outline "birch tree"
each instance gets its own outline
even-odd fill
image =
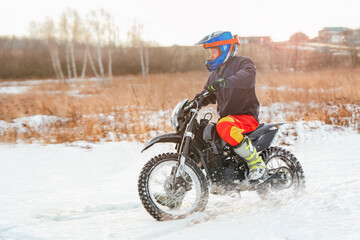
[[[74,77],[76,80],[78,76],[76,67],[75,48],[75,44],[79,41],[82,29],[82,23],[81,19],[79,15],[75,9],[66,9],[60,16],[60,20],[59,24],[60,28],[60,37],[65,43],[65,49],[66,63],[68,75],[68,78]]]
[[[87,35],[89,35],[85,32],[87,32],[85,28],[84,26],[80,34],[80,41],[84,42],[85,43],[85,47],[83,55],[83,63],[81,72],[80,79],[83,80],[85,76],[87,63],[88,56],[87,55],[87,44],[86,46],[87,39]]]
[[[88,56],[88,41],[89,35],[86,29],[84,28],[81,34],[81,39],[85,42],[85,46],[83,58],[83,64],[80,79],[83,80],[85,76],[87,64]]]
[[[58,80],[63,81],[65,81],[65,79],[60,62],[58,54],[58,50],[56,40],[56,30],[54,20],[49,17],[47,17],[43,23],[31,22],[30,25],[30,34],[32,37],[46,39],[52,63],[53,69]]]
[[[110,83],[112,80],[112,54],[113,50],[116,46],[118,44],[119,34],[119,29],[115,24],[113,16],[109,13],[103,10],[101,12],[105,22],[105,26],[108,50],[108,75]]]
[[[68,17],[65,11],[60,16],[59,28],[60,30],[60,39],[65,42],[65,52],[66,64],[68,79],[71,79],[72,77],[71,69],[70,64],[70,56],[69,33],[69,28]]]
[[[89,43],[91,37],[90,33],[87,28],[84,22],[80,20],[80,26],[77,32],[76,40],[85,44],[85,48],[83,52],[83,59],[80,78],[82,80],[84,79],[86,71],[88,59]],[[95,75],[97,78],[97,73]]]
[[[143,24],[138,23],[136,19],[134,21],[128,32],[128,39],[131,46],[140,48],[139,49],[140,59],[141,68],[142,70],[142,74],[143,78],[146,78],[148,74],[149,70],[149,60],[148,49],[142,37],[144,31],[144,27]]]
[[[85,47],[83,60],[83,64],[81,78],[83,80],[85,75],[87,63],[87,61],[89,61],[92,71],[96,78],[99,78],[99,76],[90,51],[90,46],[89,46],[92,41],[91,34],[88,28],[89,27],[84,27],[81,33],[81,40],[85,43]]]
[[[102,53],[101,48],[103,41],[104,28],[102,22],[101,24],[100,18],[98,12],[94,11],[91,11],[87,18],[87,22],[89,27],[90,32],[96,36],[97,52],[98,64],[100,72],[101,77],[104,83],[105,80],[104,71],[104,70],[102,62]]]
[[[75,51],[74,47],[75,45],[79,40],[82,29],[82,24],[81,19],[79,15],[75,9],[68,11],[68,13],[70,21],[71,37],[70,46],[70,50],[71,60],[74,77],[76,80],[77,78],[77,73],[75,55]]]

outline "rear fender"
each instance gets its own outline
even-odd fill
[[[257,151],[261,151],[266,149],[269,148],[275,137],[278,131],[278,129],[272,129],[274,130],[269,130],[263,134],[263,135],[256,139],[252,141],[254,146],[255,146]]]
[[[285,123],[274,123],[272,124],[268,124],[256,130],[249,135],[249,137],[255,147],[256,147],[257,151],[261,151],[268,148],[270,146],[274,139],[278,131],[278,129],[272,129],[272,128],[283,124]]]

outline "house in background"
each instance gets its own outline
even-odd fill
[[[352,29],[351,39],[351,43],[352,41],[353,45],[360,46],[360,28],[353,30]]]
[[[356,29],[354,30],[349,28],[343,27],[326,27],[319,31],[319,36],[318,38],[320,42],[325,43],[337,44],[356,45],[360,45],[360,29]]]
[[[343,43],[345,37],[351,29],[344,27],[326,27],[319,31],[319,38],[320,42],[327,43]]]

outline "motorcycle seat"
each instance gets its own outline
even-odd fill
[[[247,136],[254,132],[255,131],[261,128],[266,124],[264,123],[260,123],[256,129],[252,131],[245,133],[243,134],[246,135],[247,135]]]

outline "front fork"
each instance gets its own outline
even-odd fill
[[[193,126],[196,116],[197,111],[195,109],[191,109],[192,114],[191,119],[188,124],[185,130],[181,144],[178,151],[179,155],[179,160],[178,158],[179,163],[175,176],[176,177],[183,176],[184,172],[185,164],[186,160],[188,157],[190,146],[190,142],[194,137],[194,135],[192,131],[193,130]]]

